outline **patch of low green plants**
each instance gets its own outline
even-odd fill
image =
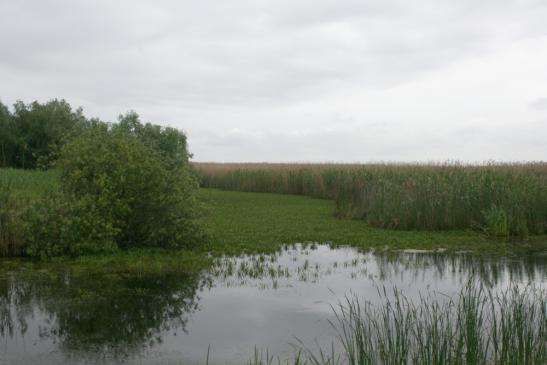
[[[243,253],[272,253],[279,250],[286,244],[320,242],[335,246],[346,245],[364,249],[374,248],[381,250],[408,249],[423,249],[430,250],[445,249],[450,251],[471,250],[478,253],[500,255],[509,254],[521,250],[525,251],[536,250],[543,252],[547,249],[545,238],[540,237],[536,240],[531,237],[524,242],[501,241],[489,238],[480,231],[468,230],[453,230],[437,231],[381,229],[372,226],[361,220],[336,218],[332,213],[336,203],[332,200],[312,198],[298,195],[253,193],[201,188],[197,196],[204,207],[204,224],[207,234],[207,239],[198,249],[218,255],[239,255]]]

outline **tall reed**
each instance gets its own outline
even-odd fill
[[[415,302],[409,299],[398,290],[388,291],[384,288],[378,291],[382,305],[375,305],[368,301],[351,296],[334,308],[335,318],[331,323],[336,335],[336,342],[329,348],[309,348],[300,341],[296,346],[297,354],[293,360],[283,360],[270,355],[265,358],[257,350],[250,364],[371,365],[541,365],[547,363],[547,294],[544,289],[530,286],[523,288],[513,286],[501,293],[470,283],[455,298],[447,298],[440,294],[428,294]]]
[[[19,217],[21,211],[17,203],[13,197],[12,187],[6,183],[0,182],[0,257],[4,256],[16,256],[21,254],[23,250],[23,241],[21,235],[21,227]]]
[[[335,215],[365,220],[374,226],[388,228],[412,230],[480,229],[491,235],[504,237],[513,236],[525,237],[529,234],[547,234],[547,162],[517,163],[488,163],[480,165],[469,165],[451,162],[442,164],[368,164],[364,165],[324,164],[222,164],[200,163],[194,164],[200,176],[202,186],[242,191],[298,194],[335,200]]]

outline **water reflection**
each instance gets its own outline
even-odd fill
[[[113,275],[97,276],[67,271],[45,272],[38,275],[24,271],[6,273],[0,281],[0,334],[4,341],[4,353],[8,361],[22,352],[31,359],[38,359],[43,349],[66,356],[66,360],[97,362],[111,360],[116,362],[143,354],[146,350],[162,342],[162,333],[172,328],[184,331],[190,314],[198,309],[198,291],[204,282],[198,275],[179,274],[135,276]],[[55,356],[49,362],[54,363],[59,360]]]
[[[379,285],[393,286],[401,289],[411,298],[427,292],[436,291],[449,295],[456,294],[471,277],[493,287],[505,288],[511,283],[531,283],[545,287],[547,280],[547,260],[545,256],[523,256],[516,258],[483,258],[464,253],[456,254],[409,252],[360,252],[351,248],[332,249],[325,245],[294,245],[277,254],[222,258],[207,272],[199,274],[176,273],[127,275],[96,275],[59,268],[53,272],[22,263],[8,265],[0,261],[0,281],[0,363],[84,364],[101,363],[179,363],[203,362],[208,346],[212,348],[212,362],[240,363],[249,359],[256,344],[260,348],[268,347],[274,353],[290,357],[293,349],[289,344],[296,337],[308,343],[328,344],[333,339],[327,321],[332,318],[331,306],[349,292],[372,301]]]
[[[380,281],[419,282],[454,280],[463,283],[473,278],[489,286],[512,282],[528,283],[544,281],[547,276],[547,257],[539,255],[524,255],[514,258],[477,256],[464,252],[447,254],[443,252],[406,250],[407,251],[380,251],[360,252],[354,248],[342,247],[333,250],[328,245],[289,245],[281,252],[272,256],[258,255],[235,257],[226,257],[219,259],[211,271],[216,283],[228,286],[257,286],[262,289],[275,289],[282,285],[290,286],[296,281],[316,283],[326,276],[341,275],[350,279],[367,279]]]

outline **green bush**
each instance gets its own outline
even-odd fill
[[[79,199],[70,199],[59,193],[45,196],[26,211],[25,222],[26,222],[25,241],[29,243],[27,254],[43,258],[64,255],[79,256],[77,255],[113,252],[116,248],[114,239],[117,231],[108,217],[103,216],[100,209],[95,202],[87,197]]]
[[[202,232],[198,223],[195,195],[198,185],[190,170],[185,136],[179,132],[179,149],[176,154],[168,154],[160,148],[149,144],[134,131],[102,124],[98,124],[81,133],[78,137],[65,144],[61,151],[61,156],[57,163],[60,174],[61,186],[59,196],[54,196],[38,202],[27,219],[27,239],[29,243],[28,253],[35,256],[55,256],[65,254],[74,255],[110,251],[115,247],[150,246],[176,248],[194,246],[202,237]],[[165,130],[160,128],[155,131],[160,143]],[[137,119],[135,127],[144,128]]]

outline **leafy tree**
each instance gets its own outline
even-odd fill
[[[5,105],[0,102],[0,167],[4,167],[11,166],[13,159],[14,154],[15,142],[13,127],[12,118],[11,114],[9,110]]]
[[[107,237],[119,247],[141,246],[180,247],[192,246],[200,240],[202,235],[196,216],[196,204],[195,195],[198,185],[190,170],[188,160],[180,156],[189,156],[185,149],[172,155],[151,143],[147,143],[138,131],[147,129],[137,120],[130,129],[98,123],[64,145],[58,164],[61,174],[61,191],[63,198],[61,202],[49,202],[55,207],[49,212],[45,208],[42,220],[30,221],[29,232],[36,232],[37,227],[51,227],[53,234],[30,235],[31,246],[29,254],[50,256],[67,253],[76,255],[93,251],[109,250],[110,246],[103,240]],[[67,218],[69,223],[57,224],[58,216],[72,215]],[[86,221],[82,226],[71,222],[81,215]],[[72,229],[76,231],[64,236],[59,232]],[[161,140],[164,133],[160,130],[156,136]],[[64,204],[68,206],[63,209],[58,208]],[[77,237],[84,237],[84,242]]]
[[[147,146],[159,152],[164,160],[174,165],[182,165],[187,164],[191,156],[188,152],[187,145],[187,140],[185,134],[175,128],[163,127],[149,123],[143,125],[140,121],[138,114],[132,110],[124,115],[119,115],[119,123],[112,126],[114,133],[123,133],[135,137]]]
[[[27,168],[48,167],[57,157],[60,149],[67,137],[71,135],[77,127],[81,127],[86,123],[81,108],[74,111],[66,101],[54,99],[44,104],[40,104],[36,101],[27,105],[20,101],[15,103],[12,124],[13,137],[15,141],[15,151],[11,165],[15,167]]]

